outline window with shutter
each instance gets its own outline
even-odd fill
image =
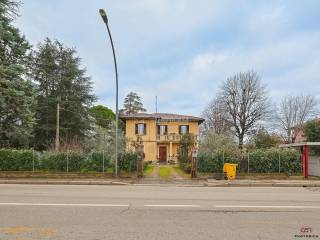
[[[190,133],[189,132],[189,125],[180,125],[179,128],[179,134],[181,135]]]
[[[167,135],[167,125],[158,125],[157,128],[157,134],[160,135]]]
[[[139,123],[135,125],[135,134],[138,135],[146,135],[146,124],[144,123]]]

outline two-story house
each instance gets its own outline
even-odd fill
[[[192,134],[197,142],[199,138],[199,126],[204,120],[204,119],[197,117],[174,114],[160,113],[146,114],[148,113],[136,113],[138,114],[126,115],[121,117],[125,124],[125,135],[128,140],[128,149],[133,148],[133,144],[139,137],[141,140],[144,148],[145,158],[146,161],[153,161],[166,162],[169,160],[177,161],[177,154],[179,142],[183,134]]]

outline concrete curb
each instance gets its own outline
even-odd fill
[[[130,183],[115,181],[100,181],[92,180],[88,181],[82,180],[74,180],[70,181],[66,180],[59,181],[55,180],[0,180],[0,184],[26,184],[45,185],[119,185],[129,185]]]
[[[308,181],[302,182],[304,181],[299,182],[291,181],[293,182],[287,181],[283,182],[281,181],[275,181],[269,182],[257,181],[249,182],[251,181],[240,182],[236,182],[228,181],[230,182],[225,182],[221,183],[217,182],[208,182],[208,187],[320,187],[320,181]]]
[[[211,181],[202,180],[164,181],[151,181],[147,179],[140,180],[134,179],[121,180],[117,179],[103,180],[97,180],[93,179],[87,180],[72,180],[38,179],[0,179],[0,184],[24,184],[47,185],[107,185],[126,186],[130,185],[135,186],[152,186],[167,187],[171,186],[184,187],[320,187],[320,181],[256,181],[252,180],[252,181],[245,180],[241,181],[228,181],[224,180],[218,181],[217,180]]]

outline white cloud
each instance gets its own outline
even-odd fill
[[[206,104],[215,94],[222,82],[229,76],[239,71],[256,70],[267,85],[275,101],[285,93],[302,91],[319,95],[320,88],[318,81],[320,46],[320,28],[315,29],[308,25],[306,30],[304,18],[308,18],[309,12],[313,11],[311,20],[318,22],[319,10],[315,4],[301,4],[297,1],[259,1],[246,4],[242,1],[215,1],[207,0],[197,1],[173,0],[108,1],[64,0],[48,1],[26,0],[22,9],[22,16],[17,23],[33,44],[47,37],[57,38],[68,45],[76,47],[94,82],[95,91],[100,97],[99,102],[114,107],[114,73],[112,55],[106,30],[98,14],[98,9],[102,7],[107,9],[118,60],[120,87],[120,105],[126,93],[133,91],[140,93],[146,106],[150,111],[154,110],[155,94],[159,97],[159,111],[192,114],[200,114]]]
[[[156,84],[148,85],[147,82],[142,86],[137,89],[148,101],[154,99],[154,95],[158,94],[160,101],[168,104],[165,108],[173,111],[196,114],[200,114],[207,102],[214,97],[221,83],[229,76],[240,71],[254,70],[258,72],[270,91],[270,94],[276,103],[284,94],[294,94],[302,92],[309,94],[319,95],[320,90],[319,77],[320,62],[317,57],[320,53],[319,43],[320,33],[313,33],[302,36],[289,36],[274,43],[270,43],[266,46],[262,46],[252,49],[228,49],[208,51],[195,56],[186,64],[181,65],[175,72],[171,78],[164,79]]]

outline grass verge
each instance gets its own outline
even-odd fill
[[[144,175],[146,176],[150,176],[154,170],[154,166],[152,165],[148,165],[144,170]]]
[[[190,179],[191,177],[191,175],[182,170],[179,166],[173,166],[172,169],[181,177],[185,179]]]
[[[160,166],[159,171],[159,177],[162,179],[166,179],[170,178],[170,168],[169,168],[166,166]]]

